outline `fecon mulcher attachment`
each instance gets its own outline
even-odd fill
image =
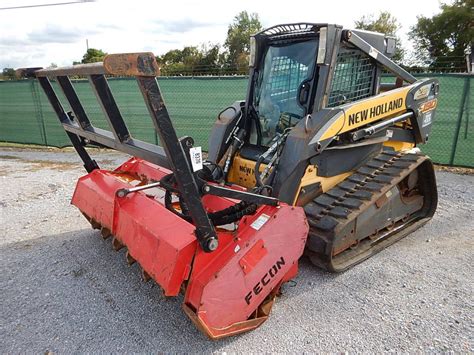
[[[46,70],[28,69],[23,73],[36,76],[39,82],[83,162],[88,174],[79,179],[72,200],[95,228],[100,229],[103,238],[111,236],[114,249],[127,248],[127,262],[139,262],[145,279],[152,278],[162,287],[166,296],[177,296],[182,289],[185,295],[183,307],[186,313],[199,328],[212,338],[220,338],[256,328],[267,319],[274,300],[282,284],[297,275],[298,260],[303,253],[308,231],[304,209],[283,204],[275,198],[247,191],[243,188],[220,185],[214,182],[209,167],[196,160],[202,158],[193,149],[193,141],[190,137],[178,138],[171,122],[156,79],[158,68],[152,53],[108,55],[102,63]],[[136,77],[162,146],[158,147],[131,137],[109,88],[105,75],[132,75]],[[110,125],[111,132],[92,126],[69,78],[72,74],[88,77]],[[135,156],[113,171],[102,170],[83,147],[88,142],[120,150]],[[65,112],[48,78],[55,79],[68,101],[73,112]]]
[[[80,156],[89,174],[79,180],[72,202],[105,237],[112,235],[114,248],[128,247],[127,260],[139,262],[146,277],[151,277],[162,286],[166,295],[175,295],[182,289],[185,293],[184,309],[197,326],[214,339],[255,328],[265,320],[281,284],[296,275],[298,258],[304,252],[314,264],[331,271],[343,271],[367,258],[426,223],[434,214],[437,204],[437,191],[432,162],[416,147],[428,140],[437,107],[439,85],[436,79],[416,79],[390,59],[395,50],[394,39],[377,33],[356,30],[350,31],[333,24],[298,23],[271,27],[251,37],[249,84],[245,101],[238,101],[220,113],[211,133],[207,161],[202,162],[200,151],[189,137],[177,139],[155,78],[159,69],[151,53],[110,55],[101,63],[47,70],[27,69],[23,73],[37,78]],[[135,75],[163,147],[135,140],[127,130],[104,75]],[[68,75],[87,75],[110,125],[111,132],[93,127],[69,80]],[[109,147],[131,154],[132,158],[114,171],[100,170],[84,148],[87,143]],[[72,112],[64,112],[48,78],[56,80],[70,104]],[[383,71],[389,72],[397,78],[394,83],[381,84]]]

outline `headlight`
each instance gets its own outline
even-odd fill
[[[250,67],[254,67],[255,66],[256,52],[256,40],[254,36],[251,36],[250,39],[250,52],[249,65]]]
[[[317,60],[317,64],[325,64],[326,58],[326,48],[327,32],[327,28],[325,27],[321,27],[320,30],[319,42],[318,49]]]

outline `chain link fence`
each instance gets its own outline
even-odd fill
[[[208,138],[214,122],[219,112],[234,102],[245,98],[248,76],[184,76],[182,77],[160,77],[158,80],[175,127],[179,136],[189,135],[194,138],[196,145],[201,145],[205,151],[208,147]],[[458,166],[474,167],[474,130],[472,122],[472,92],[471,83],[474,76],[467,74],[416,74],[417,77],[437,77],[440,82],[440,94],[435,123],[428,143],[420,148],[437,163]],[[0,82],[0,141],[61,147],[71,144],[58,121],[37,81],[29,80]],[[131,78],[110,78],[109,84],[132,135],[147,142],[159,144],[159,142],[135,80]],[[91,120],[95,126],[108,129],[104,116],[87,80],[77,80],[73,84]],[[70,110],[58,86],[52,83],[66,110]],[[386,76],[385,80],[395,80]]]

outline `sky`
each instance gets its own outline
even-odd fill
[[[184,0],[159,1],[145,0],[103,0],[69,5],[3,10],[1,8],[61,2],[73,0],[0,0],[0,63],[0,68],[11,67],[41,66],[46,67],[53,63],[60,66],[71,65],[73,61],[80,61],[86,50],[86,39],[90,48],[98,48],[108,53],[118,53],[148,51],[161,55],[169,50],[204,43],[224,43],[228,26],[239,11],[257,12],[264,27],[269,27],[280,23],[303,22],[336,23],[351,29],[355,21],[364,15],[377,14],[381,11],[388,11],[397,18],[401,25],[399,34],[405,47],[411,49],[407,34],[419,15],[429,17],[439,12],[440,0],[331,0],[327,1],[313,0],[309,1],[299,0],[242,0],[230,1],[200,0],[196,1]]]

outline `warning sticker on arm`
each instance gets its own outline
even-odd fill
[[[189,150],[192,167],[194,172],[195,172],[202,169],[203,168],[202,155],[202,151],[200,146],[196,147],[194,147]]]

